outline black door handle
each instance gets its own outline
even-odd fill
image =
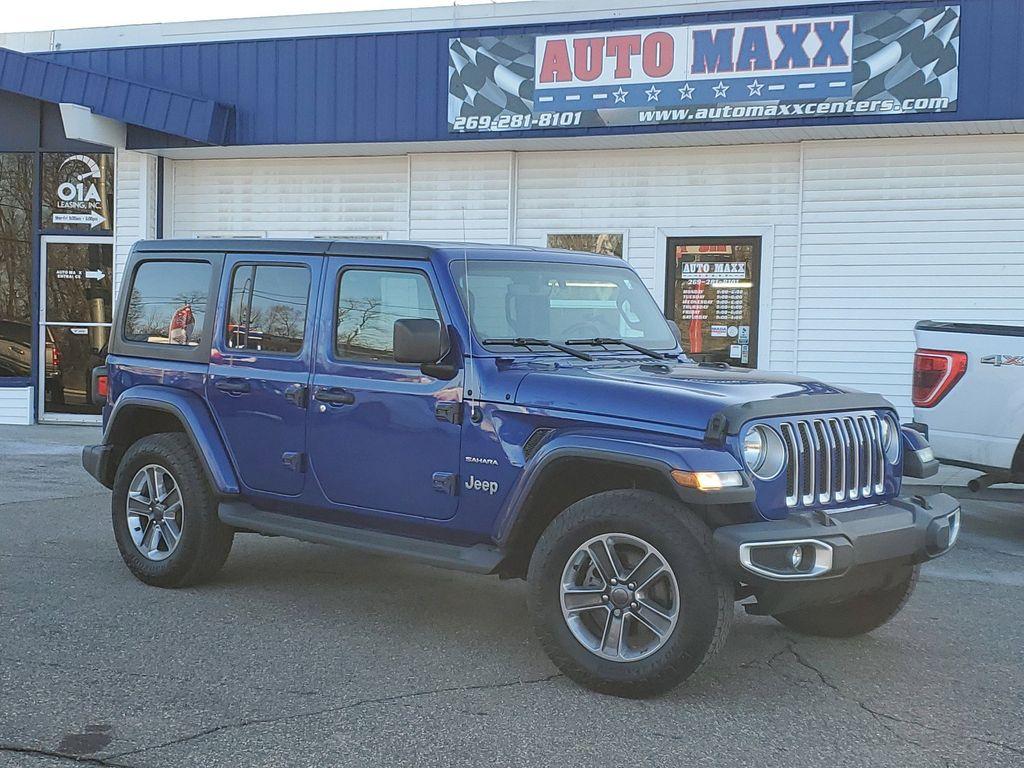
[[[251,388],[248,380],[237,378],[228,378],[216,381],[214,386],[220,390],[230,394],[242,394],[250,392]]]
[[[351,392],[342,388],[325,387],[316,390],[314,397],[318,401],[335,405],[349,405],[355,403],[355,395]]]

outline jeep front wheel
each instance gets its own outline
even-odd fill
[[[143,582],[156,586],[173,588],[196,584],[213,576],[222,566],[232,546],[233,529],[221,523],[217,515],[217,503],[201,465],[188,439],[181,433],[164,433],[141,438],[128,449],[118,466],[112,491],[112,520],[115,537],[122,558],[132,573]]]
[[[532,556],[528,573],[530,610],[538,636],[552,661],[570,678],[596,691],[624,697],[647,697],[667,691],[697,671],[723,644],[733,615],[732,585],[718,572],[713,559],[710,530],[683,505],[651,492],[632,490],[603,492],[579,501],[561,513],[542,534]]]

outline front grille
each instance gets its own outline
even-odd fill
[[[880,418],[873,414],[814,418],[784,422],[778,425],[786,451],[787,507],[802,507],[838,503],[868,498],[882,494],[884,490],[885,454],[882,446]]]

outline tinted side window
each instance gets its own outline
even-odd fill
[[[441,321],[426,275],[415,272],[352,269],[343,272],[339,288],[336,324],[336,353],[339,357],[378,361],[393,361],[393,328],[398,319],[426,318]]]
[[[210,264],[203,262],[169,261],[148,261],[142,263],[136,271],[129,297],[125,318],[124,337],[129,341],[188,346],[200,345],[204,333],[211,269]]]
[[[310,281],[310,271],[304,266],[246,265],[238,267],[233,273],[226,340],[228,348],[274,353],[295,354],[302,349],[306,320]]]

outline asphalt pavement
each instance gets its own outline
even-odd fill
[[[110,532],[109,493],[79,469],[78,446],[97,439],[98,429],[0,427],[0,767],[73,765],[226,767],[619,765],[626,766],[1024,766],[1024,503],[965,501],[964,532],[955,553],[925,566],[919,590],[896,620],[868,637],[842,641],[801,637],[769,619],[738,614],[728,645],[711,665],[671,694],[652,701],[627,701],[590,693],[559,675],[538,646],[528,622],[523,583],[449,572],[397,560],[280,539],[240,536],[220,578],[201,587],[169,592],[139,584],[122,565]]]

